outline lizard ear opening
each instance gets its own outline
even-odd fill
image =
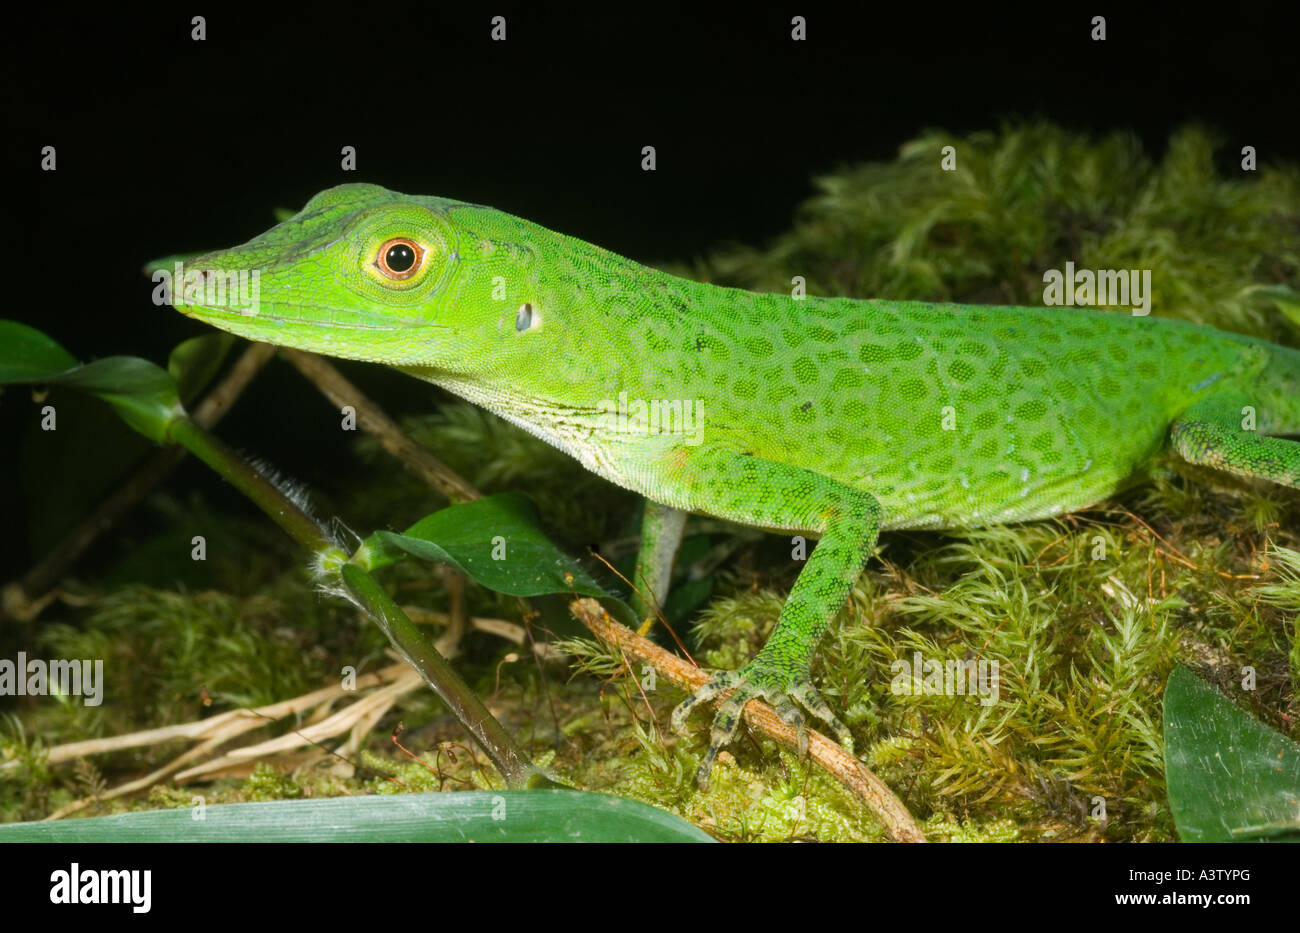
[[[516,331],[521,333],[531,328],[539,321],[539,317],[535,312],[534,306],[530,303],[524,303],[519,308],[517,313],[515,325]]]

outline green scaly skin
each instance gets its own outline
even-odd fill
[[[384,363],[453,391],[566,450],[585,467],[666,507],[647,514],[648,538],[671,559],[672,508],[820,539],[793,587],[769,641],[747,666],[715,677],[672,714],[677,729],[694,707],[732,688],[715,717],[703,782],[720,748],[734,738],[747,700],[763,696],[805,737],[801,705],[827,723],[847,746],[850,736],[815,690],[808,674],[817,643],[868,559],[882,528],[963,529],[1051,516],[1091,505],[1141,477],[1145,466],[1169,445],[1189,461],[1290,486],[1300,484],[1300,444],[1263,435],[1300,432],[1300,352],[1255,339],[1170,320],[1058,308],[972,306],[758,294],[679,279],[494,209],[439,198],[406,196],[373,185],[349,184],[321,192],[294,217],[240,247],[198,258],[191,269],[260,271],[260,307],[252,315],[205,297],[176,297],[178,310],[246,338],[341,357]],[[636,430],[608,408],[623,395],[629,400],[695,402],[701,430]],[[380,247],[404,236],[424,250],[412,276],[398,281],[381,269]]]

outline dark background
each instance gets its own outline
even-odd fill
[[[686,259],[731,240],[759,244],[783,229],[817,173],[854,161],[893,158],[899,145],[929,127],[961,132],[995,128],[1002,119],[1039,116],[1088,132],[1133,129],[1158,156],[1173,128],[1194,120],[1220,131],[1228,154],[1253,144],[1263,160],[1298,160],[1297,3],[1250,3],[1193,13],[1102,4],[1021,6],[905,4],[897,11],[864,4],[711,7],[688,5],[408,4],[326,6],[128,10],[40,7],[9,23],[4,38],[6,316],[38,326],[82,358],[128,353],[162,361],[171,347],[204,327],[153,303],[140,264],[155,257],[240,243],[270,226],[272,207],[297,208],[320,189],[345,181],[370,181],[403,191],[486,203],[644,261]],[[337,415],[284,366],[270,368],[222,424],[219,433],[313,484],[338,452]],[[0,399],[0,512],[20,567],[37,556],[18,529],[38,520],[31,475],[19,477],[16,452],[37,413],[25,389]],[[398,410],[436,404],[436,389],[350,366],[347,372]],[[508,41],[489,42],[490,17],[507,16]],[[339,165],[343,145],[356,146],[359,171],[344,174]],[[204,470],[190,466],[173,484],[214,484]],[[38,170],[43,145],[57,146],[58,172]],[[794,13],[808,17],[808,41],[788,39]],[[658,172],[640,171],[643,145],[657,147]],[[1107,41],[1090,41],[1092,15],[1107,16]],[[194,13],[207,16],[207,41],[189,39]]]

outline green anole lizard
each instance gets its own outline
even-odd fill
[[[662,598],[687,512],[818,539],[761,651],[740,670],[719,673],[672,713],[678,731],[696,706],[731,690],[717,712],[699,777],[705,783],[718,751],[735,737],[746,702],[762,696],[806,739],[802,707],[827,723],[847,747],[852,739],[809,679],[815,648],[871,554],[882,528],[960,529],[1046,517],[1086,507],[1141,478],[1145,465],[1169,446],[1188,461],[1293,487],[1300,485],[1300,443],[1266,435],[1300,432],[1300,352],[1241,335],[1170,320],[1064,308],[1003,307],[759,294],[677,278],[494,209],[441,198],[402,195],[370,184],[347,184],[318,193],[298,214],[243,245],[191,261],[203,286],[227,281],[227,273],[258,273],[257,303],[243,304],[238,288],[178,290],[172,302],[180,311],[243,337],[338,357],[379,362],[444,387],[555,444],[592,471],[648,499],[637,581]]]

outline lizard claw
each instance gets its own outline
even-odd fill
[[[671,718],[672,729],[680,734],[684,729],[687,718],[695,708],[727,691],[732,691],[716,712],[710,734],[710,744],[697,773],[697,781],[702,790],[707,790],[712,768],[721,749],[732,742],[739,731],[744,708],[751,699],[763,699],[773,706],[781,719],[796,728],[798,752],[801,758],[807,753],[807,722],[800,705],[829,726],[841,744],[852,751],[852,739],[848,729],[838,720],[815,688],[806,672],[791,672],[763,658],[761,654],[739,670],[718,673],[673,710]]]

